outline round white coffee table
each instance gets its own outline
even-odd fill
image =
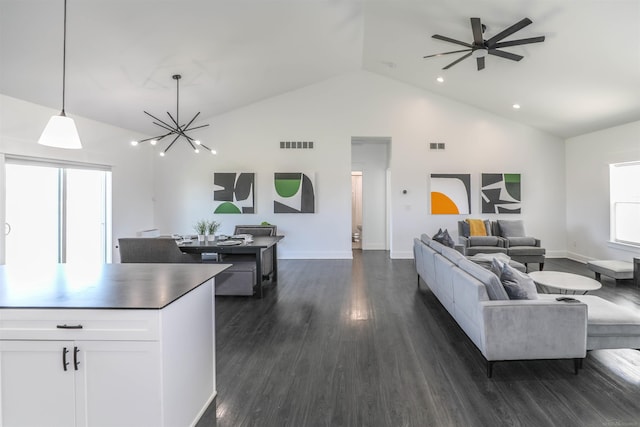
[[[565,294],[570,292],[574,294],[577,292],[581,292],[585,294],[589,291],[600,289],[602,287],[601,283],[593,279],[579,275],[570,273],[553,271],[536,271],[528,274],[533,279],[535,283],[545,288],[551,288],[556,289]]]

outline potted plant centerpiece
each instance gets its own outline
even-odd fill
[[[194,226],[194,230],[195,230],[198,236],[198,240],[199,242],[203,242],[205,240],[205,236],[207,232],[208,226],[208,222],[205,220],[199,220]]]
[[[221,223],[214,220],[207,222],[207,226],[208,240],[211,241],[215,241],[216,239],[216,233],[221,225]]]

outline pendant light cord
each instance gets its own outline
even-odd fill
[[[177,88],[176,94],[177,92],[176,99],[177,97],[176,106],[176,125],[179,129],[180,128],[179,121],[179,83],[181,76],[178,75],[177,78],[174,76],[174,77],[176,80]]]
[[[63,78],[62,87],[62,110],[61,115],[65,117],[65,93],[66,71],[66,39],[67,17],[67,0],[64,0],[64,9],[63,44],[63,65],[62,80]]]

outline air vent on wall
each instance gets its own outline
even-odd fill
[[[430,143],[430,149],[433,150],[444,150],[445,148],[445,143]]]
[[[280,148],[283,149],[313,149],[314,147],[314,142],[312,141],[280,141]]]

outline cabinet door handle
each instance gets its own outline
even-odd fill
[[[56,325],[56,328],[61,329],[83,329],[83,327],[81,324],[75,325],[69,325],[65,324],[63,325]]]
[[[74,346],[74,369],[77,371],[80,364],[78,357],[79,350],[77,346]]]
[[[69,364],[69,362],[67,362],[66,356],[68,352],[68,349],[65,347],[63,347],[62,358],[63,370],[66,371],[67,371],[67,367]]]

